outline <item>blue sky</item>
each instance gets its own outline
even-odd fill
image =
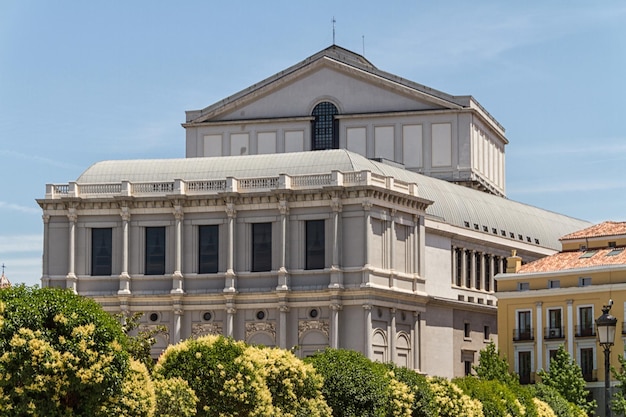
[[[473,95],[506,129],[509,142],[506,152],[508,198],[594,222],[626,219],[626,181],[621,170],[626,161],[626,3],[621,0],[504,2],[500,1],[394,1],[384,4],[378,1],[263,1],[216,2],[204,1],[58,1],[0,0],[0,157],[3,192],[0,196],[0,262],[11,282],[38,283],[41,274],[42,214],[34,199],[45,197],[45,183],[68,183],[94,162],[106,159],[184,157],[184,110],[200,109],[276,73],[333,44],[333,15],[336,44],[364,55],[380,69],[453,95]]]

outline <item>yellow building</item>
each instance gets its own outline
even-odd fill
[[[618,319],[615,343],[611,351],[611,365],[618,368],[618,354],[624,354],[626,331],[624,324],[626,304],[626,222],[612,222],[608,221],[561,237],[562,252],[526,264],[514,253],[507,260],[507,272],[496,276],[497,283],[499,348],[509,361],[511,370],[519,374],[521,383],[533,383],[538,370],[548,370],[551,356],[563,345],[580,366],[588,388],[597,400],[601,410],[603,406],[604,369],[604,353],[596,338],[595,320],[601,315],[603,305],[612,304],[611,314]]]

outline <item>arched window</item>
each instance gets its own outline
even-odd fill
[[[312,131],[312,150],[337,149],[339,145],[338,136],[338,123],[334,116],[338,114],[337,107],[329,102],[321,102],[314,107],[312,114],[315,118],[313,122]]]

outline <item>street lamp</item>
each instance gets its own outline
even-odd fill
[[[615,338],[617,318],[609,314],[612,304],[612,300],[610,300],[609,305],[605,305],[602,309],[603,313],[596,321],[599,343],[604,348],[605,364],[605,417],[611,417],[610,396],[610,350],[614,343]]]

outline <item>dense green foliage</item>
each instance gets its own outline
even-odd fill
[[[399,367],[391,363],[385,364],[393,374],[397,380],[408,386],[413,395],[412,412],[412,417],[437,417],[437,408],[435,402],[434,394],[427,378],[413,370],[403,367]]]
[[[573,360],[563,345],[561,345],[556,354],[550,361],[549,371],[540,371],[539,374],[542,383],[553,388],[568,401],[576,405],[589,415],[595,410],[596,404],[595,400],[591,401],[588,400],[589,392],[586,388],[586,381],[584,380],[580,366]]]
[[[160,358],[154,370],[155,376],[159,378],[177,378],[185,379],[198,397],[197,416],[298,416],[328,417],[332,414],[321,394],[322,381],[311,366],[305,364],[288,351],[249,346],[244,343],[219,336],[207,336],[194,340],[188,340],[168,348]]]
[[[371,361],[362,354],[354,351],[342,349],[327,349],[305,360],[311,363],[324,379],[323,394],[335,417],[380,417],[401,414],[406,408],[407,414],[412,400],[407,394],[405,401],[399,400],[407,405],[399,404],[396,410],[392,405],[392,396],[396,390],[405,388],[400,386],[390,387],[392,377],[386,367]]]
[[[616,392],[614,392],[611,406],[613,411],[617,414],[623,415],[626,414],[626,358],[622,355],[617,355],[620,363],[620,370],[611,369],[613,377],[618,381],[616,388]]]
[[[530,387],[533,396],[546,403],[550,406],[556,416],[557,417],[586,417],[587,414],[575,404],[571,403],[566,399],[554,388],[546,385],[541,382]]]
[[[124,348],[126,338],[119,323],[92,300],[78,296],[67,290],[18,286],[0,291],[0,396],[0,414],[19,416],[32,414],[50,416],[104,416],[101,405],[123,395],[123,385],[130,368],[128,355]]]
[[[154,382],[156,397],[156,409],[155,416],[162,417],[192,417],[196,415],[196,406],[198,399],[194,392],[186,381],[181,378],[176,377],[169,379],[156,379]]]
[[[509,365],[506,359],[501,356],[493,341],[490,341],[486,348],[480,351],[479,364],[473,367],[477,377],[488,380],[496,380],[506,384],[517,384],[519,380],[517,375],[509,372]]]
[[[498,417],[502,416],[521,417],[526,415],[525,407],[521,404],[514,392],[505,384],[495,379],[480,379],[474,376],[466,376],[468,377],[454,379],[453,382],[467,395],[480,401],[483,407],[483,413],[485,417]]]

